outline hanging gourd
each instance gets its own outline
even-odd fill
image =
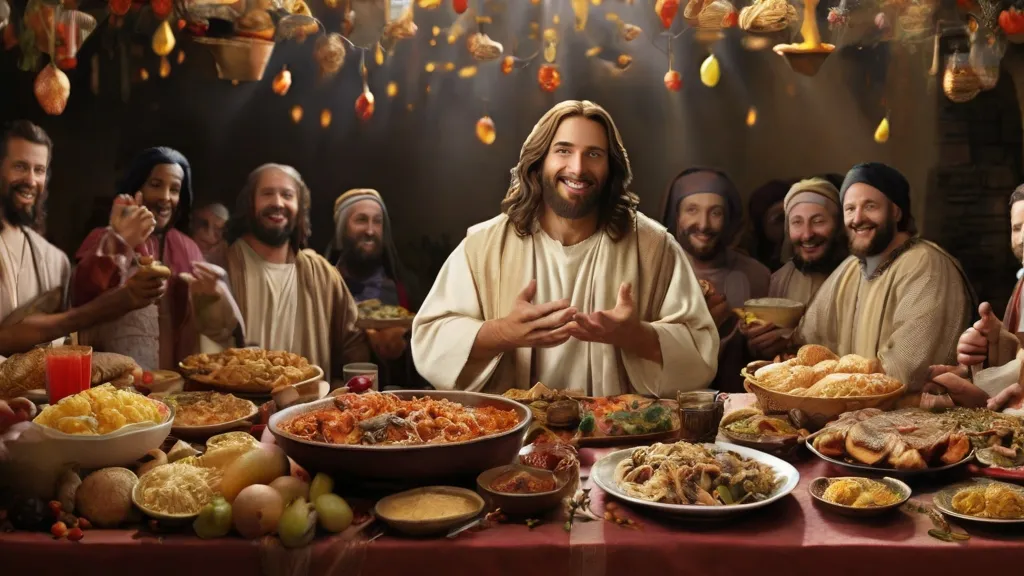
[[[705,59],[700,68],[700,77],[703,84],[712,88],[718,84],[721,76],[720,66],[715,56],[712,54]]]
[[[70,82],[66,74],[51,63],[45,66],[36,77],[34,84],[34,93],[41,107],[48,115],[59,115],[63,113],[69,99],[71,87]]]
[[[278,74],[277,74],[272,83],[272,89],[274,93],[280,96],[286,95],[292,83],[292,76],[285,66]]]
[[[494,143],[496,139],[496,129],[493,121],[489,116],[484,116],[477,121],[476,126],[476,134],[479,140],[486,145],[490,145]]]
[[[890,134],[890,124],[887,117],[881,120],[874,134],[874,141],[877,143],[882,144],[888,141]]]

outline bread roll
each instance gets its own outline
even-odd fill
[[[838,356],[826,347],[814,344],[809,344],[801,347],[797,354],[797,358],[800,364],[807,366],[814,366],[826,360],[839,360]]]
[[[835,371],[836,373],[859,374],[869,374],[882,373],[881,364],[877,359],[870,359],[854,354],[848,354],[839,359],[839,363]]]

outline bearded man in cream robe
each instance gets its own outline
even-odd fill
[[[434,387],[500,393],[511,388],[526,389],[537,380],[552,388],[603,396],[635,392],[667,397],[679,390],[700,389],[713,379],[717,366],[718,334],[693,271],[681,249],[664,228],[636,211],[638,198],[627,190],[633,176],[618,130],[606,110],[588,101],[565,101],[543,115],[524,144],[499,216],[473,227],[445,263],[413,323],[412,348],[416,368]]]
[[[958,262],[940,247],[917,236],[911,212],[909,183],[897,170],[879,162],[856,165],[845,177],[840,193],[851,256],[832,273],[819,290],[809,307],[794,338],[795,342],[822,344],[840,355],[853,354],[879,359],[885,372],[905,383],[911,392],[920,392],[930,377],[930,366],[952,364],[956,356],[957,337],[970,323],[976,299]]]
[[[221,345],[256,345],[266,349],[289,351],[303,356],[323,369],[328,382],[342,377],[342,368],[347,363],[368,361],[371,357],[366,334],[355,325],[358,315],[356,304],[337,269],[327,260],[305,246],[310,234],[309,215],[311,196],[299,173],[290,166],[267,164],[252,171],[240,195],[228,226],[229,247],[226,254],[226,271],[209,263],[197,262],[194,267],[195,277],[190,279],[199,332]]]

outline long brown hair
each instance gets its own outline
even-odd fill
[[[48,198],[50,179],[52,172],[53,148],[53,142],[43,128],[27,120],[16,120],[5,125],[3,132],[0,136],[0,163],[6,158],[10,141],[16,139],[23,140],[33,144],[45,146],[47,150],[47,170],[45,182],[34,206],[34,218],[29,227],[41,235],[45,235],[46,231],[47,210],[46,205]],[[0,214],[2,214],[2,207],[0,207]]]
[[[289,239],[291,251],[296,253],[307,246],[308,239],[311,235],[310,209],[311,199],[311,192],[296,169],[290,166],[270,163],[261,165],[250,173],[243,189],[237,199],[235,210],[230,219],[227,227],[226,236],[228,243],[232,243],[253,230],[258,216],[255,212],[255,204],[254,200],[260,177],[266,170],[275,169],[282,172],[294,180],[298,188],[298,207],[294,229]]]
[[[598,205],[598,223],[616,242],[633,228],[636,209],[640,199],[628,190],[632,177],[631,167],[621,136],[608,112],[600,106],[590,101],[567,100],[555,105],[539,120],[523,144],[519,162],[511,171],[511,184],[501,205],[502,211],[509,217],[518,235],[525,236],[531,234],[544,209],[542,182],[542,166],[558,128],[564,119],[580,116],[599,123],[605,128],[609,145],[609,174]]]

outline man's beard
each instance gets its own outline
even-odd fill
[[[826,240],[827,244],[826,250],[819,258],[809,261],[804,260],[800,255],[798,248],[794,245],[793,254],[793,262],[795,267],[801,272],[806,274],[819,273],[829,274],[846,258],[847,254],[843,235],[837,231],[833,236],[831,240]],[[812,241],[823,238],[817,235]]]
[[[367,274],[377,270],[383,264],[383,246],[380,237],[363,235],[353,238],[345,234],[342,244],[342,258],[346,270],[359,274]],[[359,241],[372,239],[375,243],[372,252],[367,252],[359,246]]]
[[[722,250],[721,234],[710,230],[701,230],[698,226],[694,225],[684,230],[679,231],[677,235],[677,240],[683,249],[694,258],[699,261],[706,262],[711,261],[718,257]],[[711,237],[711,239],[703,248],[697,248],[690,240],[690,234],[700,233]]]
[[[35,223],[36,209],[36,205],[40,200],[42,196],[42,191],[36,191],[35,201],[30,207],[26,208],[18,205],[15,201],[15,196],[20,189],[31,188],[27,185],[10,184],[6,180],[0,179],[0,194],[2,194],[3,215],[9,223],[15,226],[25,226],[30,227]]]
[[[1011,243],[1011,248],[1014,255],[1018,264],[1024,261],[1024,244]]]
[[[264,210],[261,214],[256,217],[251,227],[253,235],[262,243],[270,246],[279,247],[285,244],[290,240],[295,228],[295,218],[283,210],[272,208]],[[283,214],[287,220],[285,225],[280,228],[269,228],[262,225],[262,218],[274,215],[279,213]]]
[[[543,198],[545,203],[558,217],[570,220],[580,219],[588,216],[597,210],[605,184],[584,175],[572,178],[591,184],[597,184],[592,192],[574,202],[561,196],[557,187],[557,176],[553,178],[542,177],[542,184]]]
[[[865,248],[861,249],[856,247],[854,243],[856,234],[851,226],[850,230],[849,248],[850,253],[861,259],[881,254],[889,245],[895,236],[896,232],[896,223],[891,219],[886,219],[886,221],[876,225],[874,235]]]

